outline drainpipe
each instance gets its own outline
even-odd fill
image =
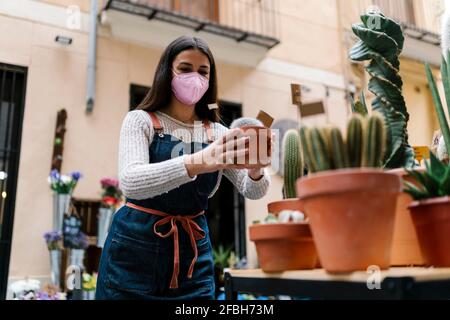
[[[90,12],[89,35],[88,60],[88,73],[87,86],[86,109],[86,113],[91,113],[93,110],[95,100],[96,84],[96,58],[97,36],[97,22],[98,4],[98,0],[91,0],[90,4]]]

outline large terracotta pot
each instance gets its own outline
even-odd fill
[[[248,168],[256,167],[269,164],[271,160],[269,153],[271,133],[271,129],[263,126],[249,126],[242,126],[241,129],[245,135],[249,137],[249,152],[246,156],[241,159],[238,159],[238,164],[246,164]]]
[[[391,258],[391,266],[401,266],[424,265],[425,263],[424,259],[423,259],[416,231],[408,208],[414,200],[408,193],[401,193],[399,196],[397,201],[396,216],[395,222]],[[396,169],[394,170],[388,171],[394,173],[401,177],[403,181],[414,183],[416,181],[403,169]]]
[[[370,265],[375,265],[382,269],[389,269],[397,197],[401,189],[401,181],[397,175],[374,169],[345,169],[315,174],[297,181],[297,195],[302,201],[308,216],[312,232],[322,266],[330,273],[342,273],[360,270],[366,270]]]
[[[440,267],[450,267],[450,197],[443,197],[423,201],[413,202],[410,206],[411,215],[414,223],[422,252],[426,264],[431,266]]]
[[[309,225],[306,221],[301,223],[290,223],[256,224],[249,227],[250,240],[255,242],[256,249],[260,266],[263,271],[268,272],[280,272],[290,270],[313,269],[317,263],[317,254]],[[274,202],[268,205],[268,211],[276,215],[283,210],[294,210],[303,211],[303,204],[297,199],[288,199],[280,201]]]

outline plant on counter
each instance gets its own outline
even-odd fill
[[[386,126],[382,115],[373,111],[370,116],[364,117],[356,113],[349,119],[345,138],[340,129],[332,127],[301,128],[300,134],[304,159],[312,174],[297,181],[297,194],[306,212],[322,266],[329,272],[351,272],[357,270],[364,270],[371,265],[378,265],[382,270],[390,267],[390,255],[397,197],[401,189],[400,177],[393,173],[384,172],[382,168],[386,144]]]
[[[439,91],[437,87],[436,81],[433,75],[430,65],[426,62],[425,68],[429,86],[432,94],[434,105],[437,115],[441,129],[442,135],[439,141],[438,152],[439,160],[448,162],[448,150],[450,150],[450,130],[448,121],[444,110],[443,105]],[[446,62],[450,60],[450,52],[448,52],[446,58],[442,57],[441,70],[442,81],[444,89],[445,100],[447,104],[447,108],[450,112],[450,63]]]
[[[428,265],[439,267],[450,267],[450,226],[450,165],[441,161],[432,153],[430,153],[430,163],[426,162],[426,171],[408,171],[413,178],[415,183],[405,182],[405,187],[404,191],[410,194],[416,201],[412,203],[409,207],[415,227],[423,257]]]
[[[367,118],[357,115],[353,116],[348,123],[347,134],[345,142],[341,132],[337,127],[327,128],[312,128],[302,127],[300,131],[305,160],[311,172],[317,172],[338,169],[366,167],[367,168],[381,168],[386,142],[384,121],[381,115],[375,113]]]
[[[380,112],[384,116],[387,132],[387,143],[385,157],[383,161],[383,168],[389,168],[414,167],[414,152],[408,142],[407,124],[409,117],[402,91],[403,82],[399,74],[400,63],[399,56],[403,49],[404,37],[401,26],[395,21],[378,12],[371,12],[361,16],[362,23],[354,24],[352,28],[355,35],[360,39],[350,51],[350,58],[355,61],[371,61],[365,68],[371,77],[367,88],[375,95],[372,105],[372,110]],[[367,114],[367,107],[362,93],[360,101],[352,104],[353,111],[363,114]]]
[[[292,129],[287,131],[283,139],[283,151],[284,173],[283,198],[288,199],[296,198],[296,183],[297,179],[301,177],[303,173],[303,165],[300,142],[300,138],[297,130]]]

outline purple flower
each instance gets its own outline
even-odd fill
[[[74,249],[87,249],[89,245],[88,238],[83,232],[79,232],[77,236],[71,237],[70,242],[70,247]]]
[[[54,169],[52,170],[51,171],[50,176],[52,180],[56,180],[56,181],[60,179],[60,175],[58,171],[59,170]]]
[[[80,173],[81,172],[75,171],[71,173],[71,177],[76,181],[78,181],[81,177],[82,179],[82,174]]]

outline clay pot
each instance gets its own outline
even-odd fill
[[[249,139],[249,154],[245,156],[245,159],[238,159],[238,164],[245,164],[247,168],[257,167],[262,165],[264,166],[269,164],[271,160],[271,157],[269,153],[271,134],[271,129],[263,126],[244,126],[240,128]]]
[[[296,199],[286,199],[269,203],[268,206],[268,212],[273,214],[277,216],[278,213],[284,210],[288,210],[297,211],[303,212],[304,209],[302,203],[299,199],[295,198]]]
[[[408,193],[401,193],[398,198],[397,202],[392,249],[391,256],[391,266],[420,266],[425,264],[421,251],[418,238],[416,232],[413,221],[408,208],[414,200]],[[401,177],[403,181],[414,183],[416,181],[403,169],[396,169],[388,171],[396,174]],[[417,169],[422,171],[423,169]]]
[[[366,269],[372,265],[376,265],[381,269],[389,269],[397,197],[401,189],[401,181],[397,175],[374,169],[346,169],[315,174],[297,181],[297,193],[308,215],[312,232],[322,266],[330,273],[343,273]]]
[[[261,269],[266,272],[280,272],[288,270],[314,269],[317,263],[317,254],[309,225],[306,221],[301,223],[294,223],[256,224],[249,227],[250,240],[255,242],[256,249]],[[297,199],[286,199],[281,201],[273,202],[268,204],[268,212],[277,216],[280,211],[287,210],[295,210],[303,212],[303,203]]]
[[[280,272],[288,270],[315,269],[317,259],[317,255],[309,224],[304,222],[302,223],[287,223],[259,224],[250,226],[249,230],[250,236],[250,240],[255,242],[256,250],[261,269],[266,272]]]
[[[443,197],[422,201],[413,202],[409,207],[416,231],[424,260],[427,265],[438,267],[450,267],[450,197]]]

